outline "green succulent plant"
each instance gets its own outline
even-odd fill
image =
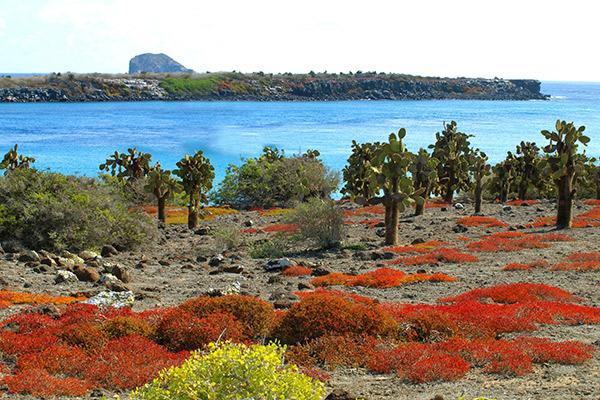
[[[99,166],[99,170],[108,172],[112,175],[122,180],[131,181],[140,179],[144,177],[150,172],[151,168],[150,164],[152,158],[151,154],[138,151],[137,148],[130,148],[124,153],[120,153],[116,151]]]
[[[191,229],[197,227],[201,207],[201,203],[205,203],[207,200],[206,193],[211,190],[214,177],[214,169],[209,160],[204,156],[202,151],[197,151],[194,156],[186,155],[176,164],[178,168],[172,172],[181,179],[183,188],[189,197],[188,210],[188,227]]]
[[[385,244],[390,245],[398,245],[398,226],[400,213],[404,212],[407,206],[414,202],[423,202],[422,194],[424,189],[415,189],[412,179],[407,175],[414,156],[407,149],[402,141],[406,135],[406,130],[401,128],[397,135],[393,133],[389,135],[389,141],[381,144],[376,150],[371,165],[371,179],[382,195],[368,200],[372,204],[382,203],[385,208]]]
[[[501,203],[505,203],[508,199],[508,197],[512,191],[516,177],[518,166],[518,162],[513,153],[509,151],[505,159],[497,164],[492,168],[493,176],[491,182],[491,190],[497,197]]]
[[[157,212],[159,220],[164,223],[166,219],[165,210],[167,200],[173,198],[174,194],[181,190],[181,185],[174,179],[169,170],[163,170],[158,163],[148,174],[147,180],[144,189],[148,192],[154,194],[157,200]]]
[[[421,202],[417,202],[415,208],[415,215],[423,215],[425,204],[438,179],[437,170],[439,161],[428,153],[426,149],[420,148],[417,154],[414,155],[409,169],[413,179],[415,190],[422,190],[421,196],[424,200]]]
[[[544,183],[543,177],[540,173],[539,164],[540,158],[540,148],[533,142],[525,142],[523,141],[517,146],[516,151],[517,156],[516,158],[517,164],[516,173],[516,177],[518,189],[518,199],[526,200],[528,190],[531,186],[541,188]]]
[[[436,143],[428,147],[433,150],[432,156],[439,160],[438,167],[438,173],[439,185],[435,187],[436,194],[441,194],[445,202],[451,203],[455,192],[470,190],[471,184],[469,170],[469,157],[472,151],[469,140],[473,136],[458,131],[457,124],[454,120],[448,124],[444,123],[442,132],[436,133]]]
[[[561,229],[570,228],[572,223],[572,213],[573,203],[576,193],[576,185],[579,178],[585,174],[584,165],[584,159],[578,151],[579,143],[585,146],[589,143],[590,138],[584,135],[585,126],[576,127],[573,122],[568,123],[565,121],[557,120],[554,131],[542,130],[541,133],[545,138],[549,140],[549,144],[543,149],[547,156],[540,163],[540,167],[545,175],[550,176],[556,186],[558,199],[558,206],[556,224],[557,229]]]
[[[371,166],[371,162],[374,156],[376,149],[381,145],[379,142],[373,143],[364,143],[360,144],[353,140],[352,143],[352,152],[348,159],[347,163],[342,172],[345,185],[341,190],[342,194],[354,198],[359,196],[368,199],[374,197],[378,189],[371,178],[372,173]]]
[[[6,153],[0,163],[0,170],[5,170],[5,175],[13,171],[20,169],[28,169],[35,162],[35,158],[19,154],[18,149],[18,144],[14,144],[16,145]]]

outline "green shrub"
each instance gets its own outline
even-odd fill
[[[215,242],[216,251],[221,252],[221,251],[237,249],[239,247],[243,244],[243,240],[238,228],[232,224],[228,224],[219,227],[214,231],[213,236],[215,238]]]
[[[289,246],[287,239],[282,235],[277,235],[270,239],[265,239],[256,241],[252,244],[249,255],[250,253],[251,258],[257,259],[264,258],[279,258],[284,256]]]
[[[32,170],[19,170],[0,178],[0,241],[15,240],[32,249],[65,250],[77,251],[99,247],[105,244],[111,244],[129,248],[140,244],[154,235],[155,229],[149,217],[133,208],[130,202],[123,198],[119,191],[94,179],[76,177]]]
[[[312,198],[307,202],[298,204],[288,217],[289,222],[298,226],[298,234],[301,238],[309,240],[324,248],[329,248],[339,246],[342,238],[343,230],[343,212],[334,202],[317,198]]]
[[[224,179],[216,190],[211,195],[211,200],[218,204],[227,204],[237,208],[243,208],[260,207],[264,208],[277,207],[287,207],[298,201],[303,201],[311,197],[328,198],[337,187],[339,180],[337,174],[329,170],[312,152],[300,156],[286,157],[279,151],[266,147],[261,157],[243,160],[242,166],[230,166]]]
[[[298,372],[298,368],[293,365],[283,365],[285,349],[274,344],[249,346],[226,343],[221,345],[209,345],[209,353],[195,352],[179,367],[172,368],[162,373],[152,382],[132,392],[130,398],[143,400],[192,399],[220,400],[263,399],[319,400],[325,397],[324,384]]]

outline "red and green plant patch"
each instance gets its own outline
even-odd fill
[[[93,387],[93,385],[83,380],[72,378],[61,378],[53,376],[43,369],[32,369],[20,372],[15,375],[10,375],[0,378],[0,383],[6,385],[9,393],[16,394],[26,394],[42,398],[58,396],[85,396]]]
[[[506,227],[509,225],[504,222],[496,218],[487,216],[479,216],[476,215],[472,216],[468,216],[461,218],[457,221],[457,224],[465,226],[476,227],[485,227],[489,228],[496,227]]]
[[[475,289],[459,295],[440,299],[438,301],[444,303],[455,303],[469,301],[490,302],[504,304],[510,304],[530,302],[550,301],[557,302],[576,302],[579,300],[570,293],[559,288],[543,284],[529,283],[513,283]]]
[[[399,286],[403,284],[428,281],[435,282],[453,282],[458,279],[441,273],[431,274],[415,273],[417,274],[408,274],[402,271],[389,268],[381,268],[373,271],[358,275],[349,275],[341,273],[333,273],[315,278],[311,281],[314,286],[331,286],[335,285],[356,286],[360,286],[378,288],[390,288]]]
[[[282,271],[282,275],[291,277],[304,276],[309,275],[312,273],[312,269],[308,267],[300,266],[291,266],[284,268]]]
[[[392,260],[385,261],[384,263],[390,265],[396,265],[400,264],[408,266],[417,265],[424,265],[442,263],[469,263],[478,261],[477,257],[471,254],[465,253],[455,248],[447,248],[444,247],[440,248],[435,248],[429,252],[419,255],[402,257]]]
[[[295,224],[273,224],[261,228],[260,230],[267,233],[287,233],[289,234],[294,233],[298,231],[298,226]]]
[[[600,270],[600,252],[576,252],[568,256],[561,262],[557,264],[552,267],[553,270],[578,271],[587,271]]]

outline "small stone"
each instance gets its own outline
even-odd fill
[[[287,258],[279,258],[281,259],[272,260],[268,261],[264,266],[264,269],[268,272],[274,272],[281,271],[283,268],[296,265],[297,264],[293,262],[289,259]]]
[[[359,398],[350,393],[345,390],[339,389],[334,389],[333,392],[328,395],[325,399],[326,400],[356,400]]]
[[[74,266],[73,272],[77,277],[81,281],[86,282],[90,282],[95,283],[100,279],[100,275],[95,269],[83,266]]]
[[[385,237],[385,228],[381,227],[383,228],[378,228],[375,230],[375,234],[379,237]]]
[[[75,265],[75,264],[74,260],[62,257],[57,257],[56,259],[56,263],[58,266],[67,270],[72,270]]]
[[[104,245],[101,250],[101,253],[102,257],[108,257],[113,256],[118,254],[118,252],[116,248],[114,246],[110,245]]]
[[[167,260],[159,260],[158,263],[162,266],[170,266],[171,264],[171,262]]]
[[[293,301],[286,299],[281,299],[274,301],[273,305],[275,309],[289,309],[294,303]]]
[[[425,239],[421,238],[417,238],[415,239],[410,243],[413,245],[421,244],[426,242]]]
[[[77,276],[72,272],[64,270],[59,270],[61,271],[58,271],[55,277],[55,282],[56,284],[73,282],[77,282],[78,280]]]
[[[462,210],[466,207],[461,203],[456,203],[454,206],[455,209],[458,210]]]
[[[40,262],[41,258],[37,252],[32,250],[25,250],[19,255],[18,260],[18,261],[25,262]]]
[[[209,266],[215,267],[220,265],[224,260],[225,258],[222,254],[218,254],[210,259],[208,262]]]
[[[196,229],[194,232],[196,235],[203,236],[209,235],[211,233],[211,229],[208,227],[203,227]]]
[[[80,257],[74,254],[67,251],[64,251],[62,255],[63,257],[68,259],[73,260],[74,264],[77,265],[84,265],[85,261]]]
[[[251,220],[247,220],[244,222],[244,226],[247,227],[252,227],[254,224],[255,223]]]
[[[226,273],[241,274],[243,271],[244,273],[244,266],[242,265],[234,265],[230,266],[225,266],[220,268],[222,272]]]
[[[97,284],[101,285],[106,287],[108,290],[116,292],[123,292],[130,291],[130,288],[126,284],[121,281],[115,276],[111,274],[103,274]]]
[[[466,226],[459,224],[457,224],[452,228],[453,232],[458,233],[464,233],[468,231],[468,229]]]
[[[446,207],[442,207],[441,206],[440,211],[444,212],[448,211],[448,208]]]
[[[512,207],[510,206],[503,206],[502,211],[507,212],[511,211],[512,209]]]
[[[315,277],[328,275],[329,274],[332,272],[330,269],[323,267],[317,267],[312,270],[311,276],[315,276]]]
[[[92,251],[87,250],[79,253],[79,257],[86,261],[95,259],[96,258],[100,255]]]
[[[117,279],[124,283],[130,283],[132,280],[132,276],[129,270],[125,267],[119,264],[105,263],[104,266],[104,270],[110,274],[114,275]]]
[[[302,282],[298,283],[298,290],[314,290],[314,285],[308,282]]]

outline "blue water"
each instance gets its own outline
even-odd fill
[[[284,103],[247,102],[141,102],[119,103],[31,104],[0,104],[0,154],[17,142],[25,154],[36,156],[36,167],[66,173],[97,175],[99,163],[115,150],[134,146],[153,155],[154,160],[171,169],[185,152],[191,153],[198,149],[203,149],[215,166],[218,180],[222,177],[228,164],[240,162],[240,157],[256,156],[265,145],[274,145],[292,154],[311,148],[319,149],[326,164],[338,171],[343,167],[349,153],[352,139],[363,141],[385,140],[389,132],[405,126],[408,132],[406,144],[414,151],[433,142],[444,121],[457,120],[461,130],[475,135],[471,142],[486,152],[493,163],[499,161],[522,140],[542,142],[540,129],[552,129],[557,117],[585,125],[592,140],[587,152],[596,156],[600,155],[600,84],[580,83],[543,83],[542,91],[553,96],[549,101],[375,101]]]

